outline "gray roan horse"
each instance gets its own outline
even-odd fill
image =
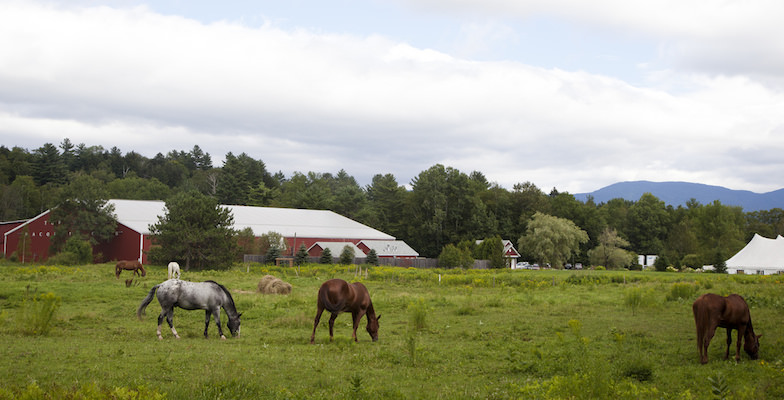
[[[146,307],[151,301],[157,289],[157,298],[161,308],[161,313],[158,318],[157,337],[162,340],[161,330],[162,322],[165,317],[175,337],[180,338],[173,324],[173,311],[175,306],[187,310],[206,309],[206,318],[204,334],[206,339],[208,335],[208,328],[211,314],[214,317],[221,339],[226,339],[221,328],[220,317],[220,310],[222,306],[228,317],[227,327],[233,336],[240,336],[240,319],[241,313],[237,313],[234,302],[230,293],[225,287],[213,281],[195,282],[171,279],[154,286],[138,307],[136,316],[141,319]]]

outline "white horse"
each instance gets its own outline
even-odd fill
[[[168,279],[179,279],[180,277],[180,268],[177,262],[170,262],[168,265]]]

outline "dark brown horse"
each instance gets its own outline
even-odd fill
[[[136,260],[122,260],[117,262],[115,269],[115,273],[117,278],[119,279],[120,273],[124,270],[129,270],[133,271],[133,274],[136,275],[141,274],[142,277],[146,276],[146,272],[144,268],[140,262]]]
[[[351,312],[353,319],[353,329],[352,338],[358,342],[356,331],[362,317],[367,315],[367,324],[366,329],[374,342],[378,340],[378,332],[380,315],[376,316],[367,288],[360,282],[350,284],[340,279],[332,279],[323,283],[319,289],[317,301],[317,313],[315,318],[313,332],[310,341],[313,345],[315,338],[315,333],[322,314],[325,309],[331,313],[329,323],[330,341],[333,341],[333,332],[334,322],[340,312]]]
[[[759,338],[763,335],[755,335],[753,328],[748,305],[741,296],[734,294],[725,297],[714,294],[704,294],[697,299],[692,306],[697,332],[697,341],[700,357],[700,363],[705,364],[708,360],[708,347],[717,327],[727,328],[727,347],[724,359],[728,359],[732,338],[731,334],[733,329],[738,331],[735,360],[739,362],[741,341],[744,340],[744,349],[751,359],[757,359],[759,348]]]

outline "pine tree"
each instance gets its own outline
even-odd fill
[[[329,248],[325,248],[322,252],[322,253],[319,259],[319,263],[324,264],[331,264],[333,260],[332,261],[332,256],[331,251]]]
[[[378,265],[379,261],[377,253],[374,249],[370,249],[370,250],[367,255],[366,259],[366,263],[372,265]]]
[[[302,244],[297,252],[295,256],[295,260],[294,261],[297,266],[300,266],[307,262],[308,257],[308,253],[306,248],[304,244]]]
[[[157,223],[149,227],[154,241],[161,246],[150,252],[151,261],[163,264],[169,260],[185,260],[184,269],[228,269],[238,256],[238,248],[236,238],[236,231],[232,228],[233,218],[230,210],[220,206],[214,198],[193,191],[179,193],[166,202],[166,213],[158,219]]]

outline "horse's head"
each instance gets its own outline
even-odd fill
[[[751,359],[755,360],[758,358],[759,344],[759,339],[763,335],[755,335],[752,330],[748,329],[746,332],[744,343],[744,349]]]
[[[240,337],[240,326],[241,320],[240,322],[241,312],[234,317],[229,317],[227,324],[229,330],[232,336]]]
[[[377,317],[373,318],[368,317],[368,322],[366,328],[367,331],[371,337],[374,342],[378,340],[378,333],[379,325],[378,320],[379,320],[381,316],[380,313]]]
[[[141,275],[143,277],[147,276],[146,275],[146,271],[143,267],[143,266],[140,265]]]

